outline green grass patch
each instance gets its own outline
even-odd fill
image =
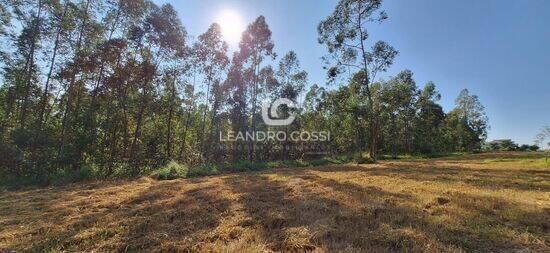
[[[179,163],[175,161],[171,161],[165,166],[151,173],[151,177],[155,178],[159,180],[171,180],[179,178],[186,178],[189,172],[189,170],[187,166]]]

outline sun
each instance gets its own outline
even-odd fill
[[[245,27],[241,17],[238,13],[232,10],[223,10],[220,14],[216,20],[216,22],[220,25],[224,39],[228,44],[232,46],[236,46],[239,42],[241,38],[242,33],[245,29]]]

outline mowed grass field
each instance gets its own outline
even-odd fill
[[[129,181],[114,181],[79,184],[59,187],[0,192],[0,252],[83,252],[136,252],[178,251],[187,252],[392,252],[400,251],[417,252],[550,252],[550,169],[540,153],[492,153],[437,159],[383,161],[373,165],[336,165],[321,167],[280,169],[200,178],[162,181],[145,178]]]

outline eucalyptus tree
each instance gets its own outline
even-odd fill
[[[412,148],[413,124],[415,116],[415,104],[418,93],[416,83],[413,78],[413,74],[410,70],[406,70],[399,73],[399,74],[383,84],[381,94],[382,110],[386,115],[390,122],[386,125],[390,128],[386,131],[392,135],[387,137],[391,142],[392,155],[396,157],[398,149],[397,141],[401,140],[401,146],[408,152],[410,152]]]
[[[141,69],[139,76],[142,81],[138,88],[140,91],[138,108],[135,117],[135,128],[133,132],[133,138],[130,150],[130,158],[133,163],[137,162],[136,154],[137,144],[140,137],[146,111],[152,97],[155,87],[153,86],[160,67],[165,66],[168,61],[172,61],[185,56],[186,52],[185,44],[186,42],[186,31],[172,6],[167,3],[160,8],[151,3],[148,12],[142,24],[132,27],[131,43],[139,56],[141,61]]]
[[[303,91],[308,80],[308,75],[306,71],[302,70],[297,55],[294,51],[289,51],[279,60],[278,67],[273,80],[267,83],[270,85],[269,90],[271,91],[272,99],[282,98],[286,98],[296,102]],[[287,159],[292,155],[287,151],[291,142],[287,141],[281,145],[278,159]],[[286,105],[283,105],[280,109],[281,111],[279,115],[284,118],[291,112],[298,113],[297,108],[290,108]],[[292,129],[297,129],[299,122],[295,121],[295,123],[289,126],[284,126],[287,137]]]
[[[252,132],[256,132],[257,124],[257,110],[259,97],[265,88],[266,83],[265,81],[270,79],[264,74],[271,72],[266,66],[262,66],[265,62],[266,57],[274,59],[276,56],[273,50],[274,44],[271,37],[272,33],[267,24],[264,16],[260,16],[252,23],[251,23],[243,33],[239,46],[239,56],[244,68],[244,80],[249,87],[250,92],[251,114],[251,128]],[[254,144],[252,141],[249,150],[249,160],[253,160],[254,156]]]
[[[414,139],[415,135],[415,126],[414,126],[416,115],[416,104],[420,92],[413,77],[412,71],[408,70],[404,70],[399,73],[390,81],[394,83],[395,90],[396,108],[398,110],[393,113],[397,115],[397,122],[400,126],[398,131],[402,147],[408,153],[413,152],[414,144],[417,140]]]
[[[276,77],[278,86],[274,89],[274,93],[277,97],[281,97],[290,99],[297,102],[298,96],[303,92],[308,79],[308,73],[301,69],[300,62],[298,59],[297,55],[294,51],[290,51],[282,57],[278,64],[278,68],[276,73]]]
[[[388,18],[384,11],[379,11],[382,1],[380,0],[340,0],[332,14],[322,21],[318,27],[319,39],[319,43],[326,45],[329,55],[324,59],[332,65],[328,70],[328,77],[332,80],[347,70],[352,70],[364,72],[361,88],[361,93],[365,95],[367,103],[366,107],[372,117],[369,121],[370,134],[369,139],[369,150],[370,156],[374,159],[376,158],[377,148],[378,129],[376,127],[379,116],[374,109],[373,98],[372,85],[378,73],[386,71],[398,53],[393,47],[382,41],[376,42],[369,48],[369,33],[367,26],[372,23],[379,23]]]
[[[35,8],[36,10],[30,23],[26,24],[21,33],[20,39],[24,40],[24,44],[27,48],[25,64],[26,75],[24,83],[23,99],[20,112],[20,123],[23,128],[25,127],[27,114],[28,110],[32,83],[33,81],[33,76],[37,76],[36,56],[36,52],[39,46],[39,41],[44,31],[43,28],[43,14],[45,6],[45,1],[39,0]]]
[[[442,106],[437,103],[441,98],[441,96],[433,82],[428,82],[420,92],[415,103],[416,112],[415,127],[414,133],[416,137],[415,140],[415,149],[417,152],[428,153],[440,151],[446,151],[441,148],[444,146],[443,139],[443,132],[442,130],[444,122],[446,116]]]
[[[187,41],[187,33],[172,5],[166,4],[159,9],[155,9],[149,18],[145,22],[156,35],[150,39],[158,44],[154,50],[160,57],[157,64],[164,65],[164,70],[165,80],[170,80],[171,85],[167,85],[165,90],[170,94],[169,99],[168,122],[167,127],[168,133],[166,146],[168,159],[172,159],[172,144],[171,135],[173,131],[172,118],[175,114],[174,112],[175,108],[179,103],[177,87],[175,82],[182,81],[177,77],[184,75],[188,70],[188,65],[184,64],[189,56],[189,51],[186,45]]]
[[[51,41],[51,49],[49,53],[50,57],[47,61],[48,69],[41,99],[41,105],[39,109],[38,123],[39,127],[46,121],[47,121],[51,110],[49,100],[50,92],[53,87],[51,87],[52,80],[57,72],[53,72],[59,67],[56,61],[58,57],[65,58],[70,52],[70,47],[69,43],[72,42],[68,39],[76,26],[76,20],[78,9],[73,3],[67,0],[63,4],[59,3],[52,5],[52,13],[47,21],[47,26],[49,30],[54,31],[48,36],[52,37],[47,40]]]
[[[463,89],[455,101],[455,108],[446,115],[445,124],[445,132],[448,148],[448,150],[457,151],[472,151],[480,149],[482,143],[486,138],[488,126],[488,119],[484,111],[484,107],[480,102],[477,96],[473,95],[466,89]]]
[[[171,160],[173,151],[173,132],[174,118],[177,114],[177,110],[179,99],[179,93],[177,88],[178,76],[178,72],[175,70],[169,70],[169,73],[165,74],[163,79],[165,99],[166,101],[165,105],[168,108],[166,118],[166,142],[165,146],[166,150],[166,158]]]
[[[6,80],[12,88],[12,95],[10,96],[7,115],[11,116],[12,110],[18,110],[18,120],[20,128],[25,128],[27,124],[27,119],[29,108],[33,106],[33,96],[35,92],[39,92],[38,82],[39,76],[39,71],[37,61],[37,53],[40,49],[40,41],[45,31],[44,21],[48,2],[43,0],[37,1],[20,1],[11,2],[11,7],[20,26],[19,34],[15,35],[13,43],[16,49],[13,53],[11,60],[6,67]]]
[[[460,117],[466,121],[471,129],[475,132],[478,137],[480,141],[485,140],[487,136],[488,122],[488,118],[485,112],[484,107],[479,100],[478,96],[471,94],[467,89],[463,89],[458,96],[455,101],[457,111]]]
[[[60,136],[61,139],[58,151],[59,160],[64,160],[66,139],[68,135],[73,135],[74,126],[79,123],[74,121],[77,117],[79,110],[81,97],[85,88],[85,81],[90,73],[90,66],[93,66],[88,59],[99,40],[102,29],[100,23],[97,19],[97,12],[95,10],[100,5],[94,0],[82,0],[75,4],[75,28],[70,35],[71,40],[68,44],[71,46],[72,56],[67,59],[59,74],[64,91],[61,98],[59,107],[61,111],[60,115],[61,119]],[[71,124],[73,128],[68,127]]]
[[[227,105],[228,99],[228,95],[227,88],[221,80],[217,80],[217,81],[213,83],[211,91],[212,102],[210,114],[211,114],[210,122],[210,129],[206,132],[210,134],[209,135],[206,141],[208,148],[206,148],[207,153],[206,156],[207,159],[211,159],[215,162],[219,162],[222,157],[222,150],[220,149],[220,145],[217,133],[220,133],[224,128],[223,120],[225,115],[223,109]]]
[[[0,4],[1,26],[0,37],[5,35],[4,25],[8,25],[5,21],[14,21],[9,27],[9,40],[2,40],[9,50],[2,58],[6,59],[3,71],[3,87],[6,91],[2,111],[5,118],[1,123],[3,129],[6,123],[8,127],[2,134],[6,133],[9,139],[5,141],[17,149],[25,161],[22,165],[34,174],[47,171],[51,168],[52,160],[49,153],[49,147],[55,141],[49,134],[51,127],[45,128],[41,127],[43,113],[50,105],[45,103],[43,90],[49,90],[49,84],[53,71],[47,69],[51,53],[55,43],[52,40],[59,24],[58,19],[61,7],[59,1],[51,1],[45,0],[31,1],[23,0],[21,1],[4,1]],[[44,75],[46,75],[46,88],[42,89]],[[43,66],[47,66],[45,72]]]
[[[10,26],[11,22],[12,14],[9,8],[9,7],[8,3],[4,2],[0,2],[0,38],[1,38],[5,37],[8,33],[8,29],[6,29]],[[0,62],[3,62],[5,59],[5,52],[1,51],[0,52]],[[2,46],[8,46],[0,44],[0,48]]]
[[[206,101],[201,121],[200,145],[202,156],[207,156],[209,144],[205,143],[205,136],[210,136],[213,122],[210,123],[208,127],[206,127],[206,121],[207,113],[210,113],[212,118],[218,111],[221,97],[217,95],[211,96],[212,88],[215,88],[218,93],[221,79],[229,63],[229,59],[227,55],[228,46],[222,37],[221,28],[217,23],[213,23],[205,33],[200,35],[196,43],[193,48],[193,50],[201,72],[204,77],[204,81],[206,84]],[[211,111],[210,104],[214,105]]]
[[[143,0],[106,0],[97,5],[102,8],[102,13],[97,17],[102,19],[97,23],[100,28],[97,40],[89,52],[82,51],[79,59],[85,68],[84,74],[85,79],[81,80],[84,90],[84,99],[77,103],[76,112],[83,108],[83,115],[79,120],[83,123],[84,135],[82,140],[85,150],[79,149],[77,153],[80,158],[84,154],[94,157],[102,157],[106,143],[100,140],[106,140],[104,131],[97,131],[107,127],[107,131],[111,130],[110,123],[112,119],[113,111],[112,104],[103,102],[111,100],[115,97],[116,86],[137,75],[143,74],[149,65],[145,66],[136,63],[137,67],[131,70],[130,75],[120,75],[120,71],[123,65],[134,60],[137,55],[133,42],[130,37],[134,24],[140,24],[153,4],[149,1]],[[86,28],[92,28],[91,24],[86,23]]]
[[[239,52],[235,52],[231,61],[231,64],[226,79],[223,84],[229,96],[227,103],[230,108],[229,114],[232,130],[235,132],[243,132],[248,129],[247,118],[247,87],[244,81],[243,64]],[[244,159],[242,149],[239,149],[239,145],[243,144],[242,142],[238,141],[232,143],[232,160]]]
[[[195,113],[197,108],[198,108],[197,101],[199,101],[200,93],[196,92],[196,78],[195,78],[197,70],[196,69],[197,66],[193,58],[190,63],[190,75],[193,75],[192,80],[185,82],[183,86],[182,93],[182,101],[181,105],[183,110],[182,111],[182,128],[180,146],[178,158],[180,160],[188,162],[188,161],[192,160],[191,155],[192,151],[191,138],[193,134],[191,130],[192,130],[193,126],[197,121]]]

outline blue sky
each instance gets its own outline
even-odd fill
[[[383,77],[394,75],[404,69],[413,70],[418,85],[422,86],[429,81],[433,81],[442,95],[441,103],[446,111],[453,109],[455,96],[465,87],[478,96],[485,107],[490,122],[489,139],[510,138],[519,143],[531,143],[543,125],[550,125],[550,0],[482,0],[445,1],[427,0],[386,0],[383,5],[390,19],[380,25],[374,25],[371,29],[371,39],[376,40],[385,40],[401,52],[395,63]],[[325,84],[325,74],[320,57],[326,54],[325,48],[317,43],[317,23],[332,12],[337,1],[333,0],[185,0],[157,0],[158,3],[171,3],[175,7],[190,35],[198,36],[227,9],[237,12],[247,24],[260,15],[264,15],[272,31],[276,52],[280,55],[293,49],[298,55],[304,69],[309,72],[310,83]]]

